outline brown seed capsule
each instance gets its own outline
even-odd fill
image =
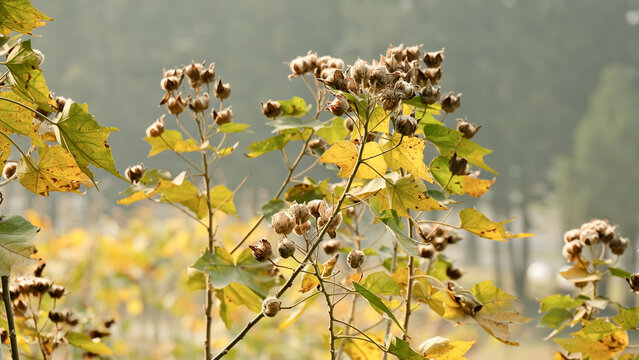
[[[435,236],[431,242],[431,243],[435,249],[435,250],[440,251],[440,252],[444,250],[448,244],[448,243],[445,238],[441,236],[437,236],[436,238]]]
[[[188,99],[183,99],[180,94],[176,97],[173,97],[169,99],[166,103],[167,110],[172,114],[177,115],[181,114],[189,103]]]
[[[608,225],[605,230],[601,233],[600,234],[600,238],[602,242],[607,244],[608,243],[614,238],[615,234],[616,226],[612,226]]]
[[[22,299],[18,299],[14,301],[13,302],[13,309],[16,316],[24,316],[26,312],[28,307],[27,303],[23,300]]]
[[[399,115],[395,120],[394,124],[395,126],[395,130],[399,133],[405,136],[412,136],[417,129],[418,123],[416,119],[410,116],[406,115]]]
[[[324,151],[326,148],[326,144],[324,140],[320,138],[313,138],[315,139],[311,139],[308,144],[309,148],[312,150]]]
[[[350,132],[352,132],[354,129],[354,123],[350,118],[346,118],[344,121],[344,125],[346,129]]]
[[[298,235],[302,236],[307,233],[309,232],[312,227],[310,221],[308,221],[302,224],[296,224],[294,228],[294,232]]]
[[[616,255],[622,255],[626,250],[628,246],[629,242],[628,238],[622,237],[621,238],[618,234],[614,236],[614,237],[608,244],[609,247],[612,253]]]
[[[403,43],[398,46],[394,46],[391,44],[387,50],[386,53],[386,57],[389,58],[393,58],[399,61],[403,60],[403,58],[404,48]]]
[[[366,256],[365,255],[361,250],[357,250],[353,249],[349,253],[347,257],[347,263],[350,267],[354,269],[358,268],[362,265],[365,260]]]
[[[291,240],[285,237],[278,242],[278,252],[281,257],[285,259],[291,256],[295,253],[296,247],[295,243]]]
[[[68,100],[63,97],[59,96],[55,98],[56,105],[56,109],[58,112],[62,112]]]
[[[458,95],[453,95],[452,91],[445,95],[441,102],[441,106],[444,111],[448,113],[454,113],[461,105],[461,93],[456,94]]]
[[[94,330],[89,331],[89,337],[92,339],[100,339],[109,336],[110,334],[109,332],[103,331],[96,329],[92,329]]]
[[[455,232],[450,230],[448,232],[447,230],[444,237],[449,245],[452,244],[458,243],[460,241],[464,239]]]
[[[588,246],[592,246],[598,244],[600,239],[599,240],[599,235],[597,231],[591,228],[587,228],[587,229],[581,231],[580,234],[580,240],[584,245]]]
[[[322,247],[325,253],[330,255],[334,253],[339,249],[340,245],[340,241],[335,239],[332,239],[327,241],[322,244]]]
[[[62,297],[63,296],[65,292],[65,288],[63,286],[57,285],[53,285],[49,288],[48,292],[50,297],[54,299],[58,299]]]
[[[38,60],[38,65],[41,66],[45,58],[44,54],[39,50],[37,49],[32,49],[32,50],[34,54]]]
[[[213,82],[215,77],[215,63],[211,63],[207,69],[203,70],[200,74],[200,78],[203,83],[208,84]]]
[[[189,79],[189,80],[194,81],[199,81],[201,72],[204,70],[204,66],[200,63],[195,64],[193,60],[190,66],[185,67],[184,72]]]
[[[220,78],[217,82],[214,88],[214,96],[219,99],[223,100],[229,97],[231,93],[230,83],[224,83],[222,82],[222,78]]]
[[[334,89],[342,91],[347,91],[348,87],[348,82],[345,77],[343,72],[339,69],[335,69],[330,75],[328,75],[324,81],[325,84]]]
[[[178,89],[180,85],[181,81],[181,79],[177,77],[173,76],[167,76],[169,77],[164,77],[161,81],[161,88],[166,91],[171,92],[169,91],[174,91]]]
[[[443,72],[441,68],[440,67],[438,68],[429,68],[424,71],[424,74],[433,85],[437,85],[441,79]]]
[[[165,116],[164,114],[159,118],[152,124],[146,129],[146,133],[147,137],[157,137],[161,136],[164,131],[164,122]]]
[[[414,86],[410,83],[406,81],[402,80],[399,80],[399,81],[395,83],[395,89],[403,94],[403,99],[410,99],[415,96],[415,90]]]
[[[52,283],[49,279],[43,278],[35,278],[34,280],[33,289],[34,293],[39,296],[48,292],[52,284]]]
[[[326,109],[334,115],[338,117],[344,115],[349,109],[349,104],[347,98],[342,94],[338,94],[333,101],[328,104],[327,105]]]
[[[302,75],[303,74],[310,70],[309,67],[310,64],[304,61],[304,57],[298,56],[290,62],[289,67],[290,65],[291,75],[289,75],[289,79],[290,78]]]
[[[282,210],[272,216],[272,223],[271,225],[277,234],[281,234],[286,235],[290,234],[293,230],[295,226],[295,221],[286,211]]]
[[[458,280],[460,277],[461,279],[462,274],[461,270],[458,268],[456,268],[451,265],[452,266],[447,267],[446,271],[446,275],[452,280]]]
[[[189,107],[192,111],[197,112],[202,112],[207,109],[208,109],[209,105],[209,97],[208,93],[204,93],[203,95],[199,96],[193,100],[189,103]]]
[[[53,323],[57,323],[64,322],[66,318],[66,314],[62,312],[55,311],[51,310],[53,311],[49,311],[48,317]]]
[[[404,50],[403,56],[407,62],[409,62],[418,61],[420,57],[421,52],[420,49],[421,45],[417,46],[418,45],[414,46],[408,47]]]
[[[400,102],[404,97],[404,93],[400,91],[390,90],[385,90],[382,94],[381,98],[382,106],[385,111],[391,111],[397,108]]]
[[[365,84],[369,81],[371,74],[372,69],[369,63],[359,58],[350,69],[350,75],[353,79],[353,80],[359,84]]]
[[[310,214],[317,219],[318,218],[321,216],[320,209],[327,205],[323,205],[322,206],[323,202],[325,204],[326,202],[325,200],[321,199],[311,200],[307,205],[307,209],[308,208]]]
[[[432,229],[431,225],[427,224],[420,224],[418,230],[419,234],[422,239],[426,242],[430,242],[434,236],[432,233],[431,235]]]
[[[271,258],[272,254],[272,249],[271,245],[269,241],[265,239],[261,239],[258,245],[249,245],[249,247],[252,251],[253,256],[257,261],[262,262],[266,261]]]
[[[77,325],[79,322],[80,321],[76,318],[71,310],[67,310],[64,315],[65,315],[65,322],[70,325],[73,326]]]
[[[141,163],[141,164],[133,166],[127,168],[125,172],[125,175],[130,182],[134,184],[137,184],[142,178],[146,170],[145,166]]]
[[[233,116],[232,106],[223,110],[218,113],[215,109],[212,110],[211,115],[215,124],[219,126],[232,122]]]
[[[0,342],[1,344],[5,344],[9,338],[9,333],[3,328],[1,328],[0,331]]]
[[[262,308],[262,312],[265,316],[269,317],[273,317],[277,315],[277,314],[280,310],[281,304],[279,300],[277,298],[273,297],[268,297],[263,301]]]
[[[15,162],[6,162],[6,163],[3,170],[3,177],[4,175],[5,179],[9,179],[13,177],[15,175],[17,168],[17,163]]]
[[[470,172],[468,168],[468,163],[466,159],[464,158],[457,158],[457,154],[455,152],[453,156],[449,161],[449,171],[451,171],[452,175],[468,175]]]
[[[632,292],[639,292],[639,273],[635,273],[625,280],[628,282]]]
[[[269,99],[266,103],[261,102],[261,106],[262,112],[267,118],[274,118],[278,117],[281,113],[281,106],[279,102],[278,101],[274,101]]]
[[[384,88],[386,86],[392,81],[392,75],[388,71],[386,67],[382,65],[376,65],[372,67],[370,78],[369,82],[372,86],[378,89]]]
[[[289,208],[289,213],[295,220],[296,224],[300,225],[308,221],[310,214],[308,210],[308,208],[306,204],[298,204],[297,202],[293,202],[293,203]]]
[[[434,255],[436,251],[433,245],[431,244],[419,244],[418,247],[418,251],[421,257],[431,259]]]
[[[462,132],[463,134],[463,138],[470,139],[472,139],[478,131],[482,126],[477,126],[474,124],[469,123],[466,118],[462,119],[457,119],[457,131]]]
[[[573,261],[579,257],[582,251],[583,245],[583,243],[579,241],[573,241],[571,242],[565,243],[565,244],[562,250],[562,255],[568,262],[572,262]]]
[[[442,49],[436,52],[426,52],[423,58],[424,63],[425,63],[428,68],[436,68],[441,67],[442,63],[445,58],[444,52],[445,48],[442,48]]]
[[[431,105],[435,103],[440,100],[441,94],[441,88],[438,86],[433,86],[428,80],[426,84],[423,88],[420,93],[421,97],[421,102],[428,105]]]
[[[574,229],[567,231],[564,235],[564,241],[567,243],[574,241],[579,240],[580,234],[580,230],[578,229]]]

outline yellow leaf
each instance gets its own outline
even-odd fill
[[[470,208],[461,210],[459,214],[461,223],[460,227],[483,238],[500,241],[505,241],[509,238],[521,238],[533,236],[535,234],[527,233],[512,234],[504,229],[503,224],[504,224],[512,220],[512,219],[497,223],[490,220],[480,212],[473,208]]]
[[[326,263],[322,272],[322,278],[325,279],[329,279],[332,274],[333,271],[336,263],[339,258],[339,253],[335,255],[327,262]]]
[[[349,177],[354,169],[358,156],[358,147],[353,143],[346,140],[340,140],[328,149],[318,160],[322,162],[335,164],[340,167],[339,177]],[[355,177],[362,179],[371,179],[378,178],[384,175],[387,167],[382,155],[380,155],[382,151],[378,143],[369,142],[364,145],[362,159],[369,159],[359,166],[358,170]]]
[[[46,24],[44,21],[51,21],[53,20],[33,7],[28,0],[3,0],[0,4],[0,12],[2,15],[0,18],[0,33],[4,36],[8,35],[11,31],[15,31],[32,36],[31,30]]]
[[[474,197],[480,197],[489,190],[492,185],[495,181],[494,179],[492,180],[481,179],[465,175],[466,176],[462,176],[464,184],[463,188],[465,192]]]
[[[82,171],[78,166],[73,156],[66,150],[59,145],[51,147],[39,147],[38,152],[39,158],[37,163],[33,157],[29,156],[21,158],[17,170],[17,175],[21,184],[30,191],[38,195],[48,196],[50,191],[69,192],[79,192],[79,188],[81,184],[91,186],[90,180]]]
[[[613,357],[625,349],[628,345],[628,337],[627,332],[613,324],[601,319],[596,319],[577,332],[571,334],[573,338],[562,338],[553,340],[571,353],[581,353],[584,355],[589,355],[591,360],[605,360]]]
[[[29,137],[35,145],[42,146],[45,144],[39,135],[37,128],[34,124],[34,116],[31,111],[19,105],[12,102],[0,99],[0,131],[7,135],[16,134],[23,135]],[[0,97],[12,100],[35,109],[36,106],[11,91],[0,92]],[[6,138],[4,141],[8,141]]]
[[[409,217],[408,209],[419,211],[443,210],[446,208],[441,206],[437,200],[431,197],[426,194],[426,187],[420,179],[415,179],[411,174],[400,178],[398,174],[393,174],[388,177],[390,181],[386,186],[386,190],[391,207],[396,211],[398,216]]]
[[[163,190],[172,188],[178,186],[171,181],[166,180],[162,179],[159,179],[158,184],[156,188],[150,191],[138,191],[127,197],[119,200],[118,199],[117,203],[123,205],[129,205],[135,202],[142,200],[147,199],[157,194],[161,194]]]
[[[318,279],[314,272],[314,268],[310,264],[307,268],[307,273],[305,273],[302,279],[301,287],[300,292],[305,293],[315,288],[320,284]],[[322,264],[318,262],[318,267],[321,274],[323,272],[323,268]]]
[[[432,183],[434,182],[423,160],[423,152],[425,148],[425,141],[416,137],[409,137],[403,136],[399,133],[395,133],[388,142],[382,145],[382,151],[389,151],[384,154],[384,159],[391,170],[397,170],[402,168],[414,175]]]
[[[601,276],[597,274],[591,274],[588,268],[589,262],[584,260],[576,262],[574,266],[569,269],[565,271],[560,272],[560,275],[569,281],[574,282],[584,282],[600,280]]]
[[[354,339],[345,339],[344,350],[351,360],[379,360],[383,359],[383,351],[373,344],[367,341],[358,340]],[[380,344],[384,343],[383,339],[379,336],[374,334],[368,334],[373,340]]]
[[[1,135],[0,136],[0,166],[4,167],[5,164],[11,153],[11,143],[5,136]]]
[[[166,150],[171,150],[178,153],[200,151],[201,149],[199,145],[192,139],[183,140],[182,134],[176,130],[165,130],[160,137],[148,137],[144,138],[152,147],[147,157],[152,157]]]
[[[237,214],[236,209],[233,200],[235,194],[229,189],[222,185],[217,185],[211,189],[210,194],[210,199],[213,211],[219,210],[227,214]]]
[[[475,341],[452,341],[438,336],[428,340],[421,344],[419,348],[419,352],[428,359],[439,360],[460,360],[465,359],[464,355],[470,350]]]

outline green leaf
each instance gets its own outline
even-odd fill
[[[202,290],[206,290],[206,277],[204,273],[193,268],[189,266],[188,271],[187,288],[191,291]]]
[[[430,268],[428,275],[432,276],[442,281],[448,280],[447,269],[453,264],[448,261],[444,255],[439,254],[436,260]]]
[[[211,285],[217,288],[223,288],[234,282],[240,283],[245,285],[263,298],[267,296],[269,290],[275,282],[268,274],[270,267],[270,263],[261,263],[254,259],[250,249],[245,249],[238,257],[235,263],[232,257],[224,248],[216,247],[213,253],[205,252],[191,267],[208,274]]]
[[[318,184],[313,183],[307,177],[302,183],[289,187],[284,196],[286,200],[290,202],[297,201],[298,203],[302,203],[317,199],[323,199],[324,197],[323,188],[326,189],[328,188],[328,179],[323,181]]]
[[[436,145],[439,150],[441,155],[447,157],[451,157],[456,151],[458,158],[466,158],[468,162],[497,175],[497,172],[483,162],[483,156],[492,153],[492,150],[485,149],[469,139],[463,138],[463,133],[437,124],[427,124],[423,129],[426,139]]]
[[[283,130],[307,128],[316,130],[322,128],[324,125],[324,123],[318,120],[305,121],[299,118],[291,117],[281,117],[266,123],[266,125],[272,126],[275,128],[272,132],[276,133]]]
[[[46,24],[44,21],[52,21],[53,19],[42,13],[32,6],[29,0],[4,0],[0,2],[0,33],[4,36],[8,35],[11,31],[14,31],[29,35],[33,35],[30,31]]]
[[[304,99],[296,96],[291,99],[287,100],[278,100],[281,107],[282,112],[281,112],[280,116],[289,116],[297,118],[301,117],[307,113],[311,109],[311,105],[307,105]]]
[[[544,312],[548,311],[553,308],[572,309],[584,302],[572,298],[568,295],[558,294],[553,294],[545,297],[540,300],[540,312]]]
[[[344,126],[345,119],[337,117],[331,120],[331,124],[325,123],[323,127],[318,129],[316,133],[320,137],[324,139],[329,145],[331,145],[340,140],[345,139],[348,134],[348,129]]]
[[[210,199],[213,211],[219,210],[227,214],[231,214],[235,215],[237,214],[235,206],[233,202],[234,194],[231,190],[227,188],[223,185],[217,185],[211,189],[210,195]]]
[[[624,308],[620,306],[619,309],[619,314],[613,318],[614,322],[622,328],[628,330],[632,329],[636,329],[639,324],[639,307],[631,308]]]
[[[515,309],[513,305],[517,298],[514,296],[507,293],[488,280],[477,284],[470,290],[483,305],[482,312],[484,314],[491,314],[515,311]]]
[[[110,146],[106,143],[111,132],[119,130],[113,127],[102,127],[98,124],[93,116],[89,113],[87,104],[79,104],[71,101],[67,101],[60,118],[56,123],[56,132],[61,143],[68,151],[72,153],[80,169],[92,180],[94,180],[93,175],[88,166],[90,164],[103,169],[120,178],[124,179],[116,169]]]
[[[397,240],[400,247],[408,254],[412,256],[419,256],[416,241],[410,238],[404,234],[401,222],[395,211],[391,209],[380,212],[378,199],[373,198],[369,200],[369,209],[374,216],[385,224],[388,230],[390,230]]]
[[[250,125],[246,124],[236,123],[228,123],[221,125],[219,129],[220,132],[229,133],[233,133],[244,132]]]
[[[171,150],[178,153],[201,151],[201,147],[192,139],[183,140],[182,134],[176,130],[165,130],[159,137],[148,137],[144,138],[152,147],[147,157],[152,157],[166,150]]]
[[[216,291],[216,296],[220,301],[220,316],[228,329],[230,329],[233,322],[233,318],[232,314],[237,306],[242,305],[249,309],[251,311],[258,313],[261,311],[262,299],[247,287],[239,283],[232,283],[222,289]]]
[[[411,349],[409,343],[398,338],[393,336],[390,341],[387,348],[387,352],[398,357],[401,360],[425,360],[426,358],[418,353]]]
[[[619,268],[609,267],[608,269],[611,274],[611,275],[625,279],[629,278],[632,274],[624,270]]]
[[[510,238],[520,238],[534,236],[534,234],[526,233],[513,234],[505,230],[503,226],[506,223],[512,220],[512,219],[497,223],[490,220],[480,212],[473,208],[468,208],[460,211],[459,215],[461,223],[460,227],[465,230],[484,238],[500,241],[505,241]]]
[[[570,352],[579,353],[586,355],[590,355],[591,359],[609,359],[625,349],[628,344],[628,335],[624,330],[602,319],[596,319],[577,332],[572,333],[573,338],[564,338],[552,339],[557,343]]]
[[[437,181],[442,187],[446,186],[445,190],[449,193],[454,194],[468,194],[474,197],[480,197],[490,189],[495,180],[487,180],[465,175],[461,176],[457,175],[453,176],[449,168],[449,158],[444,156],[438,156],[431,161],[430,168],[433,175]]]
[[[19,216],[11,216],[9,217],[0,217],[0,276],[9,276],[12,265],[25,265],[36,261],[29,257],[37,252],[34,244],[35,238],[40,229],[23,218]]]
[[[96,341],[85,334],[75,332],[71,332],[67,335],[67,339],[70,345],[81,349],[94,354],[101,355],[112,355],[113,353],[111,349],[105,344],[100,341],[100,339],[96,338]]]
[[[400,290],[399,286],[395,280],[385,272],[382,271],[369,274],[361,285],[371,292],[377,295],[400,295]]]
[[[30,39],[15,46],[11,52],[7,55],[7,60],[5,64],[10,73],[9,79],[12,85],[12,90],[24,99],[36,104],[41,108],[47,111],[51,111],[51,106],[55,106],[55,102],[49,98],[49,91],[39,65],[39,61],[31,48]]]
[[[290,137],[282,134],[257,142],[253,143],[248,147],[246,157],[251,158],[255,158],[270,152],[273,151],[283,149],[286,145],[291,139]]]
[[[540,321],[540,325],[548,328],[555,329],[560,329],[564,327],[572,321],[573,317],[572,311],[570,311],[564,308],[551,308],[543,316]]]
[[[352,284],[357,292],[365,298],[369,303],[372,307],[378,311],[384,312],[390,319],[394,321],[397,326],[403,331],[404,330],[398,321],[390,310],[378,296],[377,296],[361,285],[355,282],[352,283]]]
[[[34,105],[26,101],[21,97],[17,95],[12,91],[0,92],[0,130],[7,135],[16,134],[27,136],[31,139],[34,145],[40,146],[44,146],[44,142],[41,138],[33,121],[34,115],[31,111],[17,104],[2,99],[7,99],[12,100],[33,108]],[[4,141],[8,141],[6,138]]]

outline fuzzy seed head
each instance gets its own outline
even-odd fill
[[[449,161],[449,171],[451,171],[452,175],[461,175],[459,176],[467,175],[470,173],[467,160],[464,158],[457,158],[457,154],[455,152],[453,156]]]
[[[630,277],[626,279],[630,287],[632,292],[639,292],[639,273],[635,273],[630,276]]]
[[[463,134],[463,138],[470,139],[472,139],[478,131],[482,126],[478,126],[474,124],[469,123],[466,118],[462,119],[457,119],[457,131],[462,132]]]
[[[205,84],[208,84],[213,82],[215,77],[215,63],[211,63],[208,68],[204,70],[200,73],[200,77],[201,81]]]
[[[404,51],[403,57],[404,57],[406,61],[411,62],[415,61],[419,61],[421,53],[420,49],[421,45],[417,45],[415,46],[407,47]]]
[[[273,317],[277,315],[280,310],[281,304],[279,300],[277,298],[273,297],[268,297],[263,301],[262,308],[262,312],[265,316],[269,317]]]
[[[580,236],[580,229],[571,229],[564,234],[564,241],[567,243],[574,241],[579,240]]]
[[[589,246],[593,246],[600,242],[599,241],[599,235],[597,231],[589,227],[588,228],[582,229],[580,233],[580,240],[584,245]]]
[[[257,245],[249,245],[249,247],[252,251],[253,256],[257,261],[262,262],[266,261],[272,257],[272,247],[269,241],[265,239],[261,239]]]
[[[289,208],[289,213],[295,220],[296,224],[300,225],[307,222],[310,216],[307,205],[305,204],[298,204],[297,202],[293,202],[293,203]]]
[[[347,257],[347,263],[351,268],[356,269],[360,267],[364,262],[366,257],[365,255],[361,250],[357,250],[353,249],[349,253]]]
[[[274,118],[278,117],[281,113],[281,106],[279,102],[278,101],[274,101],[269,99],[266,103],[261,102],[261,106],[262,112],[267,118]]]
[[[622,237],[620,237],[617,233],[608,245],[612,253],[616,255],[621,255],[625,252],[628,247],[629,242],[628,238]]]
[[[419,244],[418,247],[418,251],[420,255],[420,257],[430,259],[433,257],[436,252],[435,247],[431,244]]]
[[[340,245],[340,241],[336,239],[330,239],[322,244],[323,251],[327,254],[329,254],[329,255],[334,253],[339,249]]]
[[[436,52],[426,52],[423,58],[424,63],[425,63],[428,68],[440,68],[445,58],[444,52],[445,48],[442,48],[442,49]]]
[[[446,275],[452,280],[457,280],[462,277],[462,273],[460,269],[452,266],[448,266],[446,270]]]
[[[214,96],[219,99],[223,100],[229,97],[231,93],[231,88],[229,83],[224,83],[222,82],[222,78],[220,78],[217,82],[214,88]]]
[[[5,179],[9,179],[13,177],[16,173],[17,167],[17,163],[15,162],[6,162],[6,163],[3,169],[3,175]]]
[[[278,242],[278,252],[281,257],[285,259],[291,256],[295,253],[296,247],[295,243],[291,240],[285,237]]]
[[[349,109],[349,104],[347,98],[342,94],[338,94],[333,101],[328,104],[327,105],[326,109],[334,115],[338,117],[344,115]]]
[[[204,93],[203,95],[199,96],[190,102],[189,106],[191,110],[192,110],[197,113],[202,112],[208,109],[210,103],[209,101],[209,97],[208,93]]]
[[[435,249],[435,250],[440,251],[440,252],[444,250],[448,244],[448,243],[445,237],[439,236],[435,236],[431,242],[431,243]]]
[[[277,234],[287,235],[291,233],[295,226],[295,222],[293,218],[285,211],[283,210],[273,215],[272,219],[272,223],[271,225]]]
[[[572,242],[565,243],[562,250],[562,255],[568,262],[572,262],[578,258],[582,252],[583,244],[581,241],[570,241]]]
[[[316,219],[320,217],[320,208],[323,208],[322,203],[326,203],[326,201],[322,199],[322,200],[317,199],[311,201],[307,204],[307,208],[312,216],[316,218]]]
[[[137,184],[142,178],[146,170],[145,166],[141,163],[142,164],[135,165],[127,168],[125,172],[125,175],[129,181],[133,184]]]
[[[441,95],[441,89],[439,86],[435,86],[430,83],[430,81],[427,81],[421,92],[421,99],[422,103],[429,105],[436,103],[440,99]]]
[[[216,125],[220,126],[231,122],[233,118],[233,114],[232,107],[228,107],[218,113],[214,108],[211,112],[211,117]]]
[[[412,136],[417,129],[418,123],[414,117],[406,115],[399,115],[395,120],[395,130],[399,133],[405,136]]]
[[[350,75],[354,81],[360,84],[364,83],[365,85],[369,81],[371,74],[372,69],[369,63],[359,58],[350,69]]]
[[[152,124],[146,129],[146,133],[147,137],[157,137],[161,136],[164,131],[164,122],[165,116],[164,114],[159,118]]]
[[[167,110],[173,115],[177,115],[181,114],[184,110],[189,101],[187,99],[183,99],[180,94],[177,97],[173,97],[169,99],[166,103]]]
[[[65,293],[65,289],[63,286],[57,285],[53,285],[49,288],[48,292],[50,297],[54,299],[60,299]]]
[[[456,95],[451,91],[445,95],[441,102],[441,106],[444,111],[448,113],[454,113],[461,105],[461,92]]]

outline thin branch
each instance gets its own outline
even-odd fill
[[[8,326],[11,348],[11,356],[12,360],[18,360],[20,359],[17,341],[16,330],[14,318],[13,308],[10,297],[9,276],[1,276],[2,288],[2,297],[4,302]]]

